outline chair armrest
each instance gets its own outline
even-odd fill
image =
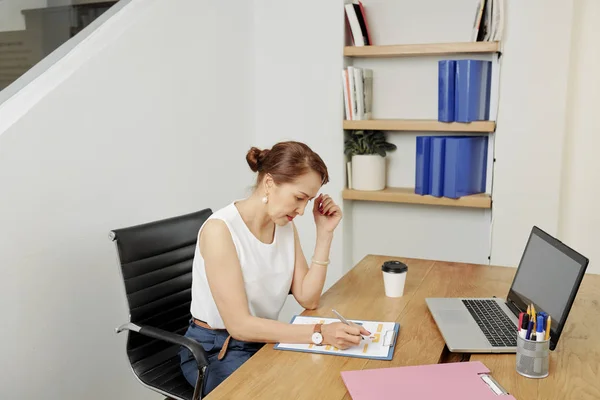
[[[133,331],[149,337],[186,347],[191,352],[197,363],[199,370],[209,365],[208,364],[206,353],[201,344],[187,337],[160,329],[158,328],[145,325],[138,325],[131,323],[127,323],[116,329],[116,333],[119,333],[125,330]]]

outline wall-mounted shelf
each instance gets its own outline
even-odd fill
[[[373,120],[343,120],[343,129],[348,130],[375,130],[398,131],[421,131],[444,132],[459,132],[463,133],[476,132],[480,132],[487,133],[495,131],[495,121],[476,121],[469,123],[460,123],[456,122],[446,123],[435,120],[397,119],[378,119]]]
[[[344,46],[344,56],[351,57],[378,58],[401,57],[411,56],[440,55],[495,53],[500,51],[500,42],[458,42],[456,43],[442,43],[420,44],[387,45],[373,46]]]
[[[380,191],[362,191],[350,189],[344,189],[342,193],[343,200],[350,200],[384,202],[417,204],[461,207],[487,209],[491,208],[491,195],[483,193],[462,197],[458,199],[454,199],[442,197],[439,198],[428,195],[423,196],[414,193],[414,188],[401,188],[389,187]]]

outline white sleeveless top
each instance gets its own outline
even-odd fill
[[[281,226],[276,225],[273,243],[269,244],[263,243],[251,232],[239,213],[234,202],[214,212],[208,219],[219,219],[225,222],[230,231],[241,267],[250,312],[253,316],[276,320],[290,290],[293,276],[295,257],[294,231],[291,223]],[[207,280],[204,262],[197,243],[193,262],[191,316],[206,322],[212,328],[224,330],[225,326],[214,301]],[[198,238],[202,230],[202,226],[198,233]]]

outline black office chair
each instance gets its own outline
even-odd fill
[[[171,398],[181,400],[201,399],[204,373],[208,364],[206,353],[200,344],[183,336],[191,318],[190,310],[191,298],[192,266],[198,231],[201,226],[213,212],[208,208],[198,212],[111,231],[110,238],[115,242],[127,296],[130,322],[116,329],[117,333],[128,330],[126,350],[133,373],[144,386]],[[182,345],[190,350],[198,365],[199,373],[195,389],[188,383],[181,372],[178,353]]]

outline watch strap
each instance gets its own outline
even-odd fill
[[[313,332],[323,333],[321,331],[322,324],[318,323],[314,325]]]

